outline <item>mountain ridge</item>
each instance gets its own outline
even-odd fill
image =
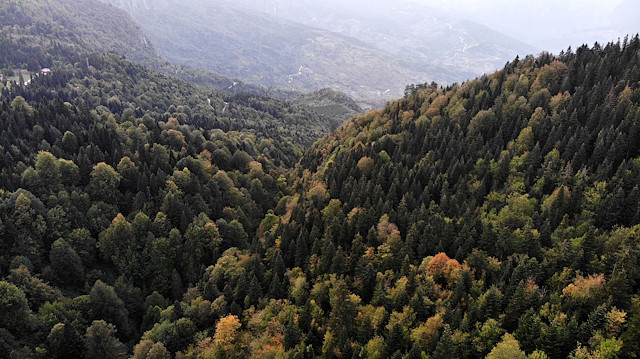
[[[115,5],[126,8],[153,39],[165,56],[174,62],[185,63],[195,67],[212,69],[219,73],[236,75],[249,81],[271,86],[290,88],[298,90],[316,90],[327,86],[345,93],[354,98],[375,100],[379,103],[401,95],[406,83],[430,81],[447,82],[453,80],[449,70],[434,66],[416,70],[405,64],[405,60],[376,49],[359,40],[252,11],[244,10],[220,1],[203,4],[188,1],[178,4],[169,0],[148,5],[149,11],[138,1],[126,2],[105,0]],[[193,34],[203,34],[204,42],[196,44]],[[172,26],[171,30],[163,31],[167,26]],[[176,44],[182,48],[175,49]]]
[[[323,112],[313,113],[307,110],[308,106],[299,100],[301,94],[297,92],[252,85],[236,79],[172,64],[160,58],[153,44],[125,11],[95,0],[81,0],[77,2],[68,0],[50,0],[43,2],[26,0],[19,6],[9,2],[0,3],[0,17],[4,35],[2,39],[5,52],[0,57],[5,66],[20,64],[23,68],[33,74],[45,67],[55,68],[58,64],[63,68],[80,61],[89,65],[90,54],[95,51],[114,51],[151,70],[187,81],[217,93],[208,97],[222,99],[226,102],[239,101],[251,107],[258,103],[269,102],[280,109],[273,112],[300,114],[300,110],[313,121],[317,122],[322,130],[316,132],[316,124],[310,124],[312,137],[303,136],[304,140],[293,141],[305,147],[337,125],[336,120],[329,118]],[[343,121],[354,112],[336,101],[334,109],[346,112],[332,112],[331,116],[338,114]],[[192,87],[191,91],[205,97],[204,92]],[[298,98],[295,105],[289,104],[294,98]],[[299,155],[301,149],[290,151]],[[264,99],[274,97],[273,101]],[[28,48],[20,43],[29,44]],[[267,114],[267,118],[274,118]]]
[[[480,24],[414,1],[397,1],[392,3],[381,1],[351,1],[347,3],[338,1],[315,2],[311,1],[270,0],[257,3],[249,1],[234,1],[235,6],[240,6],[268,13],[274,16],[336,32],[361,40],[377,48],[397,56],[413,60],[417,69],[422,64],[438,65],[455,73],[455,78],[447,83],[464,81],[484,73],[491,73],[518,55],[523,56],[538,52],[535,48],[520,41]]]
[[[82,47],[92,51],[115,51],[132,59],[139,62],[152,62],[157,56],[157,50],[142,31],[139,26],[129,20],[130,18],[117,9],[101,8],[104,13],[95,11],[96,2],[92,0],[66,1],[60,0],[52,1],[48,0],[41,3],[26,1],[22,2],[18,5],[12,2],[3,2],[1,18],[3,27],[15,25],[22,31],[29,32],[28,28],[34,28],[36,33],[44,33],[39,28],[48,28],[47,36],[52,40],[70,43],[77,43]],[[103,16],[111,20],[107,24],[99,20]],[[86,16],[68,16],[69,13],[78,14],[82,13]]]

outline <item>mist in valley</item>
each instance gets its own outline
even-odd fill
[[[445,1],[433,0],[352,0],[259,0],[103,0],[128,11],[157,46],[161,55],[169,61],[234,77],[250,83],[305,92],[329,87],[375,106],[402,95],[406,84],[432,82],[446,84],[465,81],[501,68],[517,56],[537,55],[544,51],[557,54],[569,47],[575,49],[583,44],[606,43],[636,32],[640,12],[636,0],[580,0],[556,1],[488,0],[482,1],[460,0]]]

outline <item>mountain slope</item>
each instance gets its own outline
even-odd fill
[[[302,1],[277,0],[259,1],[239,0],[231,3],[267,13],[277,17],[324,29],[358,39],[386,52],[413,61],[417,69],[421,69],[420,64],[429,64],[448,69],[455,76],[453,80],[459,82],[484,73],[491,73],[518,55],[525,55],[536,52],[536,48],[477,23],[472,22],[415,1],[346,1],[331,0],[319,2],[310,0]]]
[[[51,89],[31,95],[31,91],[13,87],[13,96],[20,95],[30,101],[43,97],[53,100],[57,96],[67,101],[75,102],[80,98],[93,107],[103,106],[119,114],[126,110],[142,112],[167,120],[172,117],[184,124],[194,125],[208,130],[239,131],[255,134],[258,138],[276,142],[275,146],[264,150],[264,154],[271,157],[277,164],[284,163],[293,165],[305,149],[317,139],[339,124],[338,120],[321,115],[302,107],[272,98],[245,94],[226,94],[207,91],[172,77],[166,76],[127,61],[112,53],[91,53],[71,68],[55,67],[52,78],[36,78],[31,86],[43,85]],[[111,88],[114,83],[118,85]]]
[[[290,198],[288,210],[275,213],[282,216],[274,237],[281,240],[265,251],[281,250],[287,267],[300,267],[309,283],[311,300],[322,301],[323,288],[330,287],[330,304],[323,307],[331,315],[315,329],[332,338],[330,349],[337,356],[347,357],[377,353],[384,357],[427,354],[431,357],[484,357],[506,352],[505,357],[577,357],[577,352],[596,357],[614,342],[613,352],[623,358],[640,354],[633,338],[640,313],[637,296],[640,280],[636,255],[640,250],[636,237],[640,224],[640,71],[640,40],[637,36],[626,43],[590,49],[585,46],[561,56],[528,57],[509,64],[494,74],[445,89],[425,85],[414,89],[408,96],[379,110],[360,115],[314,145],[300,161],[298,195]],[[630,326],[611,327],[594,322],[595,318],[621,318]],[[378,310],[390,315],[377,327]],[[312,329],[304,341],[313,344]],[[298,289],[292,281],[291,294]],[[309,327],[297,327],[304,333]]]
[[[98,51],[112,51],[124,56],[137,63],[205,87],[211,90],[230,92],[242,92],[260,95],[272,95],[284,99],[298,95],[292,91],[285,91],[247,84],[238,79],[200,70],[196,70],[183,66],[172,64],[160,58],[153,43],[127,13],[121,10],[104,4],[96,0],[49,0],[45,1],[25,0],[18,3],[7,1],[0,3],[0,25],[5,31],[1,40],[17,43],[34,44],[27,51],[19,52],[5,50],[1,55],[5,65],[15,62],[30,63],[32,71],[36,71],[38,67],[51,67],[52,62],[59,53],[58,48],[65,47],[79,54]],[[45,58],[47,53],[54,58]]]
[[[44,58],[56,57],[51,75],[34,75],[30,82],[22,85],[9,81],[0,84],[0,262],[0,358],[76,358],[123,357],[158,320],[142,302],[153,292],[153,308],[165,307],[165,297],[181,298],[188,283],[196,283],[207,266],[229,247],[247,248],[263,217],[287,191],[283,162],[295,161],[301,148],[283,134],[308,119],[300,136],[310,136],[316,123],[324,121],[315,115],[304,117],[296,107],[253,96],[229,97],[209,93],[171,77],[164,76],[134,64],[113,53],[89,53],[76,63],[64,63],[64,59],[76,56],[75,50],[56,45]],[[187,346],[158,344],[153,352],[164,357]],[[29,53],[31,44],[2,41],[7,51]],[[188,328],[182,334],[189,344],[192,324],[185,322]],[[21,63],[8,63],[11,68],[18,69]]]
[[[401,95],[406,84],[430,81],[451,82],[454,78],[448,70],[435,66],[425,66],[419,70],[409,61],[376,49],[366,43],[327,31],[298,24],[262,13],[240,9],[223,1],[201,2],[193,0],[177,1],[146,2],[135,0],[112,0],[108,2],[128,10],[158,47],[162,55],[173,62],[214,71],[229,76],[236,76],[246,81],[272,86],[307,91],[330,87],[357,99],[380,98],[393,98]]]
[[[432,85],[409,86],[406,97],[353,119],[311,147],[293,171],[277,164],[278,154],[293,157],[286,133],[297,126],[296,106],[283,107],[260,97],[209,94],[184,82],[144,69],[112,53],[96,53],[65,64],[75,52],[64,47],[51,47],[58,59],[51,75],[35,76],[24,86],[13,82],[0,86],[0,289],[0,356],[14,358],[174,357],[179,358],[243,357],[526,358],[637,357],[640,353],[636,338],[640,321],[640,140],[640,39],[636,36],[627,42],[514,61],[496,73],[444,89]],[[314,95],[319,104],[337,95],[322,91]],[[24,54],[32,46],[5,41]]]
[[[0,2],[1,34],[0,68],[7,74],[22,72],[25,81],[45,67],[51,67],[55,72],[81,70],[80,76],[87,76],[87,81],[80,81],[82,77],[65,78],[62,84],[69,91],[73,85],[75,94],[66,93],[68,98],[86,90],[87,100],[94,106],[102,105],[120,111],[128,107],[164,114],[170,106],[187,106],[187,115],[195,117],[207,129],[239,130],[262,134],[261,136],[271,139],[281,138],[282,148],[288,148],[276,156],[289,165],[294,165],[304,149],[352,115],[352,111],[336,103],[339,118],[333,118],[309,109],[303,101],[297,100],[295,105],[283,100],[301,96],[296,92],[250,85],[235,79],[171,64],[158,57],[152,44],[124,11],[97,1],[83,0],[77,2],[66,0],[51,0],[44,2],[26,0],[19,6],[12,2]],[[91,54],[99,50],[108,50],[124,55],[147,68],[136,66],[115,56]],[[117,78],[123,87],[106,91],[102,85]],[[186,84],[175,76],[202,86],[208,90]],[[109,103],[118,103],[115,108]],[[158,72],[170,75],[161,76]]]
[[[118,9],[106,7],[92,0],[53,0],[41,1],[25,0],[20,2],[4,1],[0,4],[0,23],[2,27],[12,28],[13,35],[26,35],[37,34],[60,43],[73,44],[84,51],[113,51],[126,56],[136,62],[149,63],[157,59],[157,53],[155,47],[134,22],[128,16]]]

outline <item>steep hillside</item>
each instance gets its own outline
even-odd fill
[[[606,355],[633,357],[640,353],[634,338],[640,313],[638,252],[640,159],[640,41],[637,36],[630,41],[553,56],[528,57],[508,64],[495,74],[444,89],[428,86],[416,86],[406,98],[357,117],[314,145],[301,161],[299,195],[288,199],[292,209],[275,213],[282,216],[274,235],[279,240],[268,250],[282,250],[286,267],[300,267],[309,283],[311,300],[322,302],[322,288],[328,287],[330,302],[323,310],[334,320],[321,321],[316,330],[325,333],[322,351],[345,357],[377,353],[382,357],[427,354],[433,358],[464,357],[520,357],[579,358]],[[291,293],[297,288],[292,280]]]
[[[239,8],[222,1],[205,2],[196,0],[147,2],[138,0],[103,0],[128,10],[158,47],[162,56],[173,62],[213,71],[270,87],[278,87],[306,91],[312,91],[327,87],[343,92],[356,99],[374,99],[383,104],[386,99],[399,97],[407,83],[431,81],[446,83],[455,79],[448,70],[435,66],[425,66],[417,71],[415,64],[377,49],[361,41],[341,35],[274,17],[266,14]]]
[[[49,0],[45,1],[25,0],[0,2],[0,26],[4,29],[3,40],[10,36],[20,42],[20,36],[29,37],[39,37],[44,44],[42,49],[30,49],[23,56],[36,58],[32,61],[42,61],[43,63],[33,64],[43,67],[52,65],[44,60],[37,58],[49,47],[54,46],[52,42],[74,46],[75,50],[94,51],[113,51],[128,57],[135,62],[148,63],[154,62],[157,58],[157,52],[153,45],[136,24],[124,13],[119,9],[107,7],[94,0]],[[4,54],[9,57],[14,54]]]
[[[194,117],[208,128],[248,131],[269,139],[278,139],[282,144],[277,159],[293,166],[305,148],[353,115],[353,110],[342,106],[341,102],[330,102],[334,112],[315,112],[299,97],[301,93],[250,85],[235,79],[166,62],[155,55],[155,50],[127,13],[112,6],[91,0],[73,2],[66,0],[51,0],[44,2],[25,0],[20,6],[12,2],[0,2],[0,69],[7,79],[18,80],[20,72],[25,82],[45,67],[54,68],[55,79],[61,70],[69,71],[73,68],[83,71],[74,75],[73,93],[65,79],[55,86],[67,86],[66,100],[82,93],[94,106],[101,105],[120,110],[129,107],[161,114],[167,112],[170,105],[188,107],[187,115]],[[144,69],[118,57],[92,54],[96,50],[108,50],[124,55],[149,69]],[[104,90],[114,81],[118,81],[118,89]],[[175,77],[203,86],[205,90],[185,83]],[[285,101],[297,98],[295,106]],[[88,81],[79,81],[86,75]],[[117,101],[118,105],[114,108],[111,104]],[[158,72],[170,75],[161,76]]]
[[[163,82],[112,54],[90,56],[88,69],[80,63],[33,79],[29,85],[4,87],[0,101],[0,167],[0,354],[13,358],[173,357],[180,358],[242,357],[429,358],[632,358],[640,355],[636,339],[640,321],[640,245],[637,239],[640,223],[640,39],[636,36],[626,43],[516,60],[496,73],[444,89],[429,85],[411,86],[405,98],[351,120],[308,150],[293,173],[276,164],[268,150],[281,146],[281,140],[264,137],[257,132],[208,129],[212,123],[186,103],[202,100],[181,85]],[[271,110],[251,97],[240,100]],[[127,75],[142,87],[128,88]]]
[[[76,58],[59,58],[62,53],[76,56],[97,51],[110,51],[120,54],[137,63],[202,86],[210,90],[235,93],[245,93],[289,99],[298,95],[298,93],[248,84],[238,79],[170,63],[160,58],[155,47],[131,17],[124,11],[95,0],[49,0],[45,1],[21,0],[20,2],[10,1],[0,2],[0,27],[4,44],[0,51],[0,59],[6,67],[13,63],[29,65],[31,71],[36,71],[43,67],[51,67],[57,58],[65,62],[73,62]]]
[[[271,98],[245,94],[229,94],[210,92],[189,84],[181,80],[157,73],[126,61],[118,55],[107,53],[95,53],[86,56],[76,64],[53,67],[53,75],[36,77],[26,88],[8,85],[6,97],[21,96],[30,101],[37,101],[42,98],[53,100],[57,97],[76,104],[80,99],[92,107],[103,106],[116,113],[121,113],[126,110],[135,113],[146,113],[165,120],[174,117],[181,123],[198,126],[208,130],[239,131],[255,134],[261,139],[268,140],[271,150],[264,148],[262,152],[278,164],[283,163],[291,166],[297,161],[303,150],[324,134],[339,125],[339,120],[330,118],[304,108]]]
[[[181,81],[148,71],[111,53],[90,54],[77,63],[64,65],[60,59],[50,75],[34,76],[27,86],[11,82],[0,84],[0,262],[0,358],[121,358],[159,318],[154,308],[165,308],[174,299],[181,299],[187,286],[198,281],[206,267],[230,247],[247,249],[263,218],[288,191],[282,162],[295,161],[302,147],[294,142],[309,136],[321,119],[266,98],[224,96],[207,94]],[[155,345],[156,356],[183,349],[194,340],[193,324],[186,323],[180,343]],[[290,131],[308,119],[300,138],[285,138]]]

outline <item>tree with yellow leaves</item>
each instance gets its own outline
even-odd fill
[[[501,342],[497,344],[487,356],[487,359],[526,359],[527,357],[525,353],[521,350],[518,342],[511,334],[507,333],[504,336]]]
[[[229,315],[220,319],[216,327],[213,344],[217,350],[226,354],[226,357],[230,358],[235,357],[239,354],[238,331],[241,327],[241,324],[237,316],[233,315]]]

